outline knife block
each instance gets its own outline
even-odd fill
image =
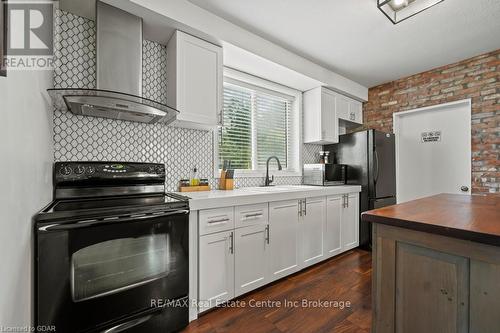
[[[222,190],[233,190],[234,188],[234,179],[227,179],[226,176],[226,171],[222,170],[224,171],[221,171],[221,176],[219,182],[219,189]]]

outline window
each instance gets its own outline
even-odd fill
[[[242,170],[264,170],[269,156],[278,156],[284,170],[292,170],[296,164],[291,160],[297,155],[294,151],[294,136],[296,131],[294,125],[294,111],[295,97],[276,91],[232,79],[226,78],[224,83],[223,102],[223,126],[219,128],[219,168],[221,168],[224,160],[231,161],[231,168]]]

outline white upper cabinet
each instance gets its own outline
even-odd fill
[[[344,120],[348,119],[349,115],[349,100],[350,99],[345,96],[341,95],[337,95],[336,98],[336,107],[337,115],[339,119],[344,119]]]
[[[223,69],[223,57],[222,48],[218,46],[187,34],[177,30],[168,43],[167,48],[167,99],[168,105],[180,111],[175,126],[194,128],[208,128],[216,126],[221,118],[222,113]]]
[[[342,127],[351,127],[362,123],[362,103],[322,87],[318,87],[308,91],[303,94],[304,111],[304,143],[319,144],[327,144],[338,143],[339,127],[339,122]]]
[[[362,104],[361,102],[354,100],[350,100],[349,102],[349,106],[348,121],[358,124],[362,124],[363,123]]]
[[[324,144],[337,143],[338,141],[338,124],[336,112],[336,98],[335,93],[324,88],[319,87],[306,92],[303,95],[304,113],[304,143]]]
[[[345,96],[337,94],[336,103],[337,115],[340,122],[342,126],[353,126],[358,124],[362,124],[363,119],[362,118],[362,103]]]

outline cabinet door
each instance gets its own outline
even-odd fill
[[[498,255],[495,263],[476,260],[470,260],[470,324],[471,332],[494,333],[498,332],[500,327],[500,318],[499,314],[500,304],[500,290],[499,286],[500,276],[500,265],[499,261],[500,257]]]
[[[461,333],[469,332],[468,326],[469,298],[469,266],[467,258],[449,254],[397,241],[396,252],[395,288],[394,292],[395,300],[395,332],[416,333],[426,332],[433,333],[442,333],[446,332]],[[470,332],[487,332],[480,330],[473,330]]]
[[[227,231],[199,237],[199,299],[205,303],[211,302],[208,304],[204,304],[199,308],[200,312],[208,309],[214,306],[218,303],[234,298],[234,231]]]
[[[222,87],[223,83],[222,48],[197,38],[178,31],[177,49],[177,107],[180,112],[178,116],[178,120],[211,126],[217,125],[222,107]]]
[[[266,254],[268,225],[256,225],[252,226],[235,229],[235,295],[236,297],[262,286],[268,283],[266,264]]]
[[[337,117],[340,119],[348,120],[349,114],[349,100],[347,97],[337,94],[336,99],[336,107]]]
[[[328,92],[326,90],[322,90],[321,97],[321,140],[325,142],[336,143],[338,142],[338,124],[336,112],[336,97],[334,93]]]
[[[359,194],[357,193],[346,195],[346,199],[343,199],[344,202],[342,211],[341,224],[341,230],[342,252],[356,247],[359,245]]]
[[[342,196],[333,196],[327,198],[326,221],[324,242],[325,246],[325,256],[330,257],[338,254],[342,251],[341,234],[341,221],[343,208],[342,205],[343,200]]]
[[[305,203],[303,215],[299,221],[300,229],[299,237],[300,241],[300,249],[301,267],[306,267],[316,263],[324,259],[323,234],[326,218],[326,197],[320,197],[318,198],[311,198],[305,199]]]
[[[297,239],[298,235],[298,200],[289,200],[287,201],[273,202],[269,204],[269,253],[267,256],[268,264],[267,264],[270,280],[271,281],[281,278],[297,271],[298,269],[298,243]]]
[[[352,101],[349,101],[349,111],[348,120],[355,123],[361,124],[363,123],[362,114],[362,103],[354,100],[350,100]]]

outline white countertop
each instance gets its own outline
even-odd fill
[[[281,185],[283,186],[261,187],[251,187],[225,191],[226,190],[218,190],[202,192],[189,192],[177,193],[189,197],[190,210],[195,210],[215,208],[231,206],[252,204],[295,199],[342,194],[357,192],[361,192],[361,186],[357,185],[333,186],[322,187],[318,186],[294,185],[296,186]]]

